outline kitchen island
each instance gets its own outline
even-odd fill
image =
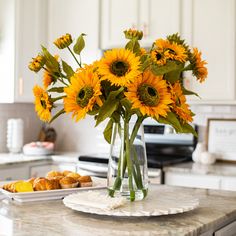
[[[138,235],[142,236],[157,235],[201,235],[208,236],[218,231],[217,235],[224,236],[236,235],[235,222],[236,224],[236,192],[215,190],[210,190],[187,188],[180,187],[152,185],[150,191],[160,188],[167,189],[173,191],[178,198],[178,193],[191,195],[199,199],[200,204],[198,208],[189,212],[172,215],[153,217],[139,217],[135,218],[125,217],[126,218],[117,217],[99,216],[77,212],[65,207],[61,200],[39,202],[35,202],[20,204],[7,199],[0,201],[0,235],[34,236],[45,235],[54,236],[58,235],[74,236],[79,235],[83,236],[96,235],[108,236]]]

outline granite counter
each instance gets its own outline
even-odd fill
[[[179,193],[184,193],[193,195],[199,199],[200,203],[199,207],[192,211],[180,214],[155,217],[126,218],[99,216],[77,212],[65,207],[61,201],[52,201],[25,203],[21,205],[6,199],[0,202],[0,235],[8,236],[12,235],[23,236],[37,236],[42,235],[57,236],[61,235],[72,236],[82,235],[81,236],[108,236],[138,235],[142,236],[157,235],[203,235],[211,235],[220,228],[236,220],[236,193],[227,191],[206,190],[200,189],[191,189],[187,188],[153,185],[150,191],[156,188],[167,188],[176,193],[177,198]]]

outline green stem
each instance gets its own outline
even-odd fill
[[[133,186],[133,177],[132,172],[133,166],[132,168],[132,163],[130,155],[130,148],[129,131],[129,121],[125,120],[124,125],[124,136],[126,148],[126,158],[128,170],[128,177],[130,193],[130,201],[134,201],[135,199],[135,192]]]
[[[69,51],[79,66],[81,68],[82,68],[81,64],[77,59],[72,51],[69,46],[67,47]]]

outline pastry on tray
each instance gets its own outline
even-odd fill
[[[13,193],[28,192],[32,192],[34,191],[33,188],[32,184],[29,182],[20,180],[20,181],[13,182],[8,184],[5,184],[3,187],[3,189]]]
[[[60,180],[60,184],[62,189],[70,188],[74,188],[78,186],[79,182],[73,178],[71,177],[66,176]]]
[[[92,180],[90,176],[82,176],[77,180],[79,180],[80,186],[81,187],[91,187],[92,185]]]
[[[21,180],[12,182],[4,185],[2,188],[10,192],[14,193],[38,191],[42,191],[59,189],[63,189],[81,187],[91,187],[93,183],[92,184],[92,180],[90,176],[82,176],[78,173],[66,170],[62,172],[56,171],[51,171],[46,174],[46,177],[39,177],[35,178],[33,177],[26,181]]]

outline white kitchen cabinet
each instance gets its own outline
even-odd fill
[[[191,187],[199,188],[216,189],[220,189],[220,177],[204,175],[198,175],[186,173],[170,172],[165,172],[165,181],[164,179],[165,184],[170,185],[176,186]]]
[[[168,34],[172,34],[178,32],[180,28],[180,0],[132,0],[128,1],[124,0],[116,1],[118,0],[101,0],[101,16],[100,47],[103,49],[107,49],[115,47],[123,47],[126,41],[124,36],[123,31],[130,28],[134,28],[140,30],[142,30],[144,34],[142,42],[142,46],[146,47],[150,47],[154,41],[158,38],[167,36]]]
[[[0,181],[16,180],[23,179],[27,179],[29,176],[29,171],[28,166],[19,166],[15,165],[10,167],[5,167],[3,170],[1,167],[0,172]]]
[[[0,0],[0,36],[0,44],[1,84],[3,89],[0,94],[0,102],[4,103],[21,102],[32,102],[33,100],[32,88],[36,81],[36,74],[32,73],[28,68],[28,64],[32,57],[36,56],[39,50],[41,44],[46,44],[46,29],[47,15],[46,0]]]
[[[99,58],[102,52],[99,49],[99,0],[66,0],[48,0],[48,47],[50,51],[53,55],[57,54],[64,60],[71,65],[75,70],[78,66],[70,54],[67,49],[59,50],[53,43],[57,38],[67,33],[71,34],[73,39],[76,41],[77,37],[82,33],[86,33],[85,40],[85,47],[81,54],[82,59],[82,63],[90,63]]]
[[[181,34],[187,41],[192,46],[199,48],[202,52],[202,56],[208,63],[208,79],[202,84],[198,82],[189,74],[187,74],[186,86],[190,89],[198,93],[202,99],[200,99],[194,96],[189,96],[189,101],[193,103],[234,103],[236,96],[235,60],[235,45],[236,47],[235,34],[236,27],[235,22],[235,16],[236,2],[233,0],[182,0],[182,9]]]

